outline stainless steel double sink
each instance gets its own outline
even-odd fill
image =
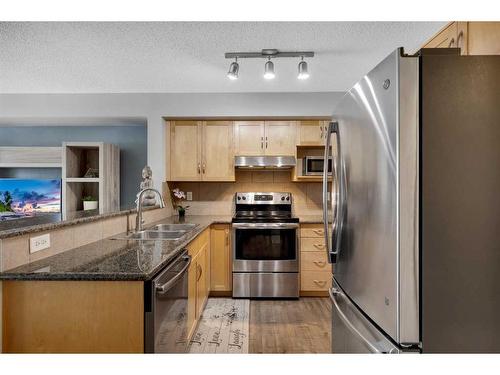
[[[189,231],[193,229],[198,226],[198,224],[188,223],[182,224],[160,224],[153,227],[152,228],[137,232],[134,232],[122,237],[118,237],[113,239],[126,240],[135,240],[139,241],[146,240],[177,240],[183,237]]]

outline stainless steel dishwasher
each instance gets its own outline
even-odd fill
[[[181,353],[186,352],[188,346],[187,335],[188,283],[188,269],[191,262],[191,258],[185,250],[181,255],[156,276],[153,280],[145,284],[145,353]]]

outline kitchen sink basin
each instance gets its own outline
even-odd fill
[[[180,238],[186,234],[186,230],[167,231],[145,230],[139,232],[135,232],[123,237],[116,238],[114,239],[129,240],[176,240]]]
[[[198,224],[189,223],[186,223],[182,224],[161,224],[157,225],[150,229],[150,230],[161,231],[161,232],[166,231],[188,231],[194,229]]]

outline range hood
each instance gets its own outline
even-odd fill
[[[235,168],[246,169],[246,168],[259,169],[290,169],[295,167],[296,163],[295,157],[291,156],[235,156]]]

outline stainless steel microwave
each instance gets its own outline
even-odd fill
[[[322,175],[324,166],[324,156],[307,156],[303,158],[303,175],[308,176]],[[328,173],[331,174],[332,172],[332,158],[330,157],[328,161]]]

